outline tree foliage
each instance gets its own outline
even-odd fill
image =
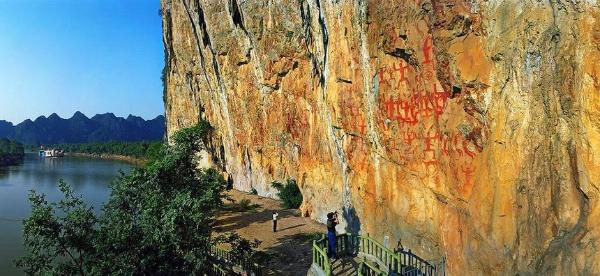
[[[24,148],[23,144],[4,138],[0,138],[0,156],[12,154],[20,155],[24,154]]]
[[[26,219],[24,232],[27,254],[16,262],[27,274],[46,274],[61,275],[65,274],[120,275],[143,275],[150,274],[187,275],[191,272],[202,272],[206,266],[208,250],[212,243],[210,238],[211,226],[216,210],[222,206],[222,194],[227,184],[218,172],[212,169],[197,169],[196,155],[211,132],[210,126],[205,122],[195,127],[181,131],[174,136],[173,144],[162,149],[163,154],[145,167],[134,169],[129,175],[122,175],[113,183],[111,197],[98,216],[79,198],[74,196],[67,184],[60,184],[65,198],[57,203],[49,203],[44,196],[31,191],[32,216]]]
[[[60,144],[49,146],[49,148],[60,148],[65,150],[65,152],[72,153],[101,154],[106,154],[127,156],[139,158],[142,158],[153,161],[159,158],[162,153],[163,147],[163,143],[158,141],[147,141],[143,142],[110,142],[96,143],[74,144]]]
[[[249,260],[253,261],[257,256],[258,252],[254,250],[263,242],[256,239],[252,241],[242,238],[239,234],[234,232],[230,232],[219,236],[215,239],[216,243],[221,244],[226,244],[231,248],[230,252],[233,259],[240,260]]]
[[[295,180],[293,179],[288,179],[287,183],[283,184],[276,181],[272,182],[272,186],[278,190],[278,196],[283,204],[284,208],[293,209],[299,208],[303,201],[303,197],[301,192]]]

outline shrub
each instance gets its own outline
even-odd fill
[[[295,180],[289,179],[285,185],[276,181],[272,182],[272,186],[278,190],[278,196],[282,202],[284,208],[289,209],[295,209],[299,208],[303,201],[303,197],[301,192]]]
[[[254,195],[258,195],[258,193],[256,189],[254,188],[251,189],[251,194]]]
[[[226,204],[222,209],[226,211],[241,212],[256,212],[257,209],[261,207],[261,205],[257,204],[252,204],[250,200],[248,199],[243,199],[238,202],[233,202],[229,204]]]

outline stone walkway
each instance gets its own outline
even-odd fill
[[[237,191],[231,191],[227,194],[238,203],[245,199],[250,201],[254,206],[244,211],[238,210],[226,210],[219,213],[215,226],[216,235],[228,232],[236,232],[242,237],[249,240],[257,239],[261,241],[259,248],[265,260],[264,267],[269,268],[267,275],[305,275],[312,263],[312,240],[326,232],[326,226],[310,219],[301,217],[298,210],[283,210],[280,206],[280,202],[275,200]],[[272,233],[272,211],[279,212],[278,232]]]

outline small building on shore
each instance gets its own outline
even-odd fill
[[[64,150],[62,149],[44,149],[44,147],[41,147],[39,154],[42,157],[47,157],[51,158],[64,157]]]

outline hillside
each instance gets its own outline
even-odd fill
[[[0,138],[3,137],[19,141],[26,144],[53,144],[98,142],[117,141],[129,142],[140,141],[161,140],[163,138],[165,129],[165,119],[163,115],[158,116],[154,119],[147,121],[139,117],[130,115],[126,118],[118,117],[111,113],[101,114],[89,118],[80,112],[76,112],[70,119],[64,119],[55,114],[53,114],[48,117],[43,116],[39,117],[33,121],[29,119],[15,126],[11,123],[4,121],[0,121]]]

